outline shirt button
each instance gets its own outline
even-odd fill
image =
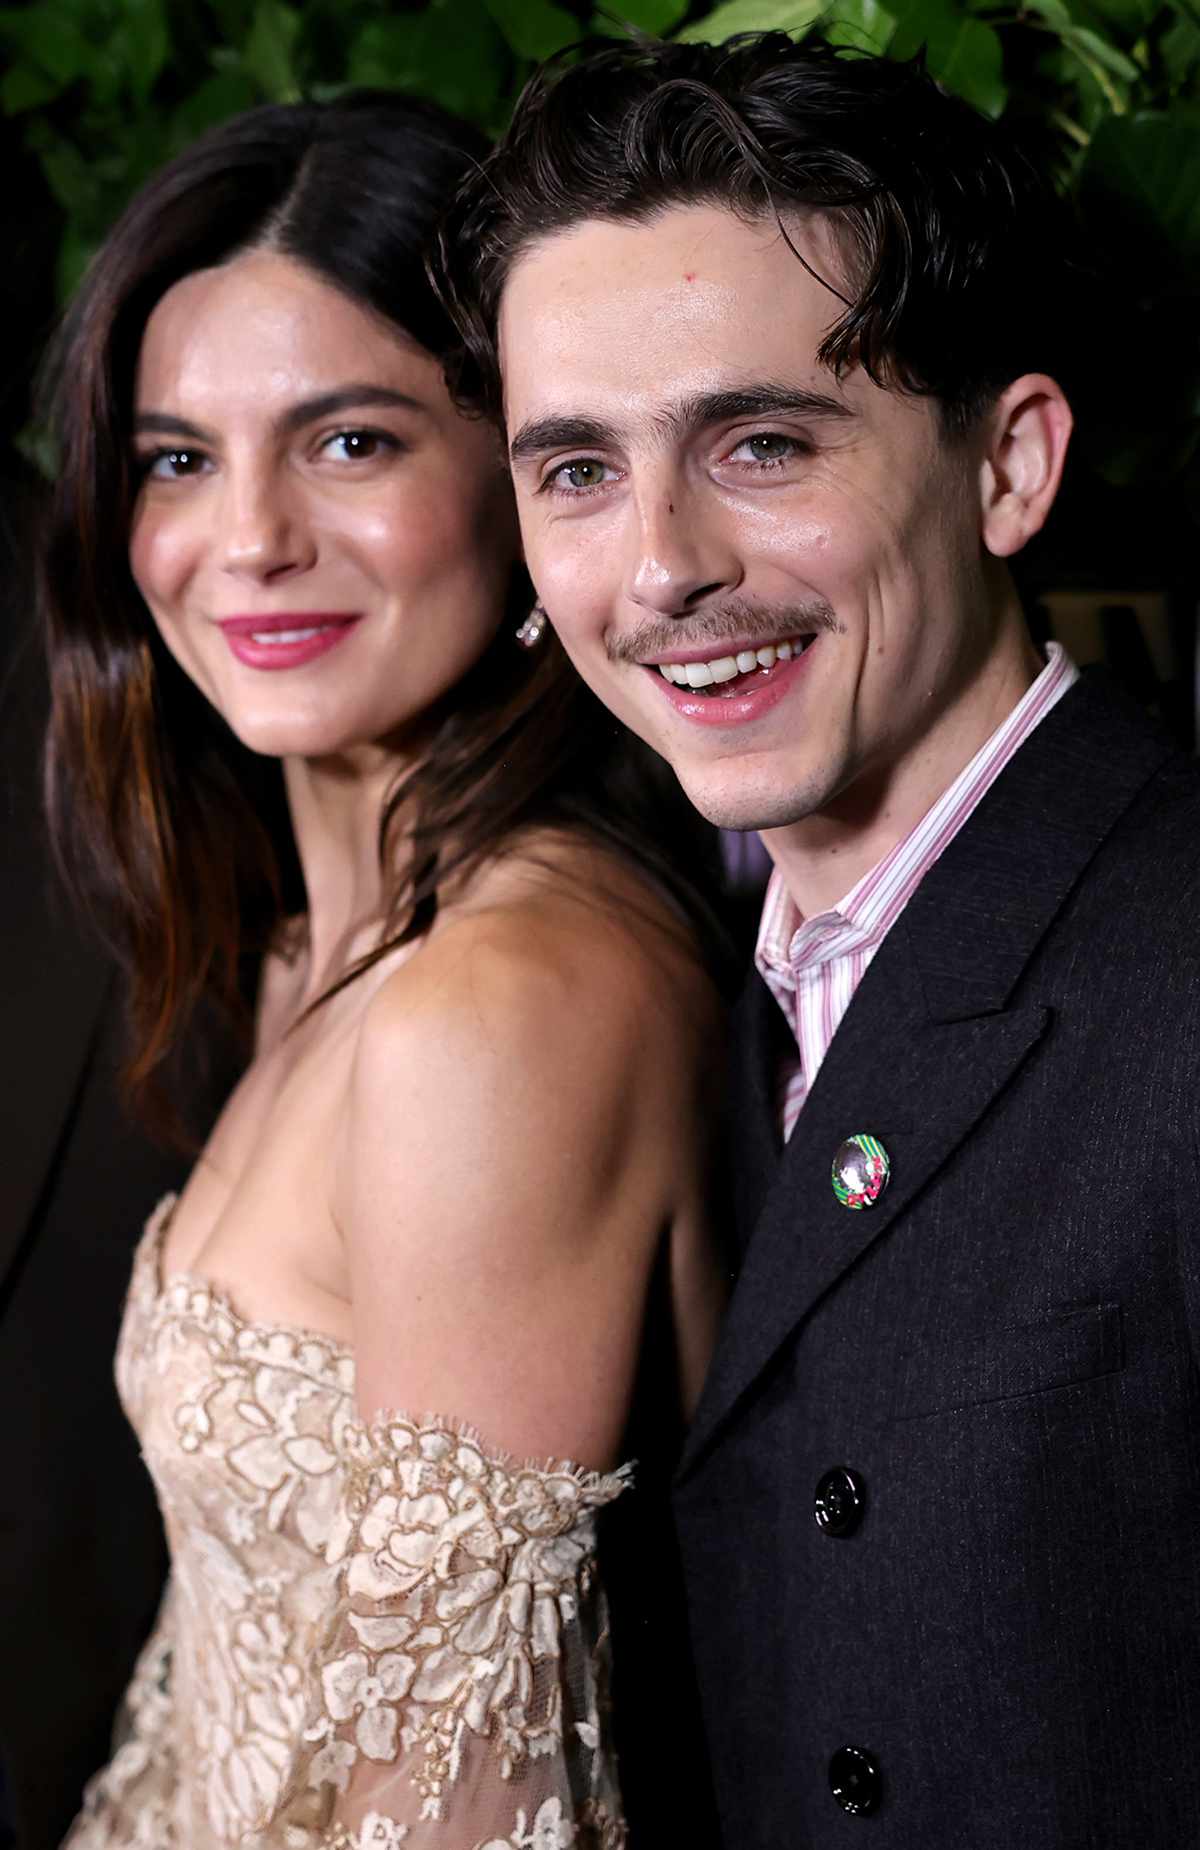
[[[858,1473],[845,1466],[838,1466],[825,1473],[817,1485],[814,1498],[814,1516],[818,1527],[824,1534],[836,1538],[847,1537],[857,1530],[865,1515],[866,1492],[865,1482]]]
[[[869,1752],[857,1746],[847,1745],[837,1750],[831,1758],[829,1765],[830,1788],[836,1801],[846,1813],[853,1815],[870,1815],[878,1809],[882,1795],[882,1776],[879,1766]]]

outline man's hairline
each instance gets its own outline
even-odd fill
[[[516,268],[531,255],[589,227],[614,226],[638,227],[651,224],[676,212],[709,209],[722,211],[746,226],[774,225],[783,241],[788,242],[787,222],[816,221],[831,231],[837,244],[836,228],[840,209],[794,202],[777,207],[769,202],[756,207],[742,206],[725,194],[706,190],[684,195],[663,197],[641,206],[631,205],[606,211],[588,209],[569,219],[528,233],[507,254],[504,270],[494,297],[498,349],[498,324],[502,301]],[[833,280],[847,286],[851,279],[841,276]]]
[[[755,208],[741,207],[728,196],[715,190],[660,198],[649,204],[605,211],[588,210],[562,223],[531,232],[509,253],[495,297],[493,341],[496,371],[500,387],[498,426],[508,455],[507,418],[504,397],[504,370],[501,364],[500,319],[504,297],[516,269],[527,257],[551,247],[555,242],[591,226],[640,226],[650,224],[675,212],[708,207],[722,210],[745,225],[775,224],[782,240],[790,245],[786,220],[816,221],[831,232],[832,241],[844,257],[846,240],[837,238],[838,209],[797,202],[777,208],[768,203]],[[935,394],[910,394],[897,385],[886,388],[900,396],[930,396],[935,406],[943,439],[950,444],[966,439],[986,414],[986,406],[963,428],[954,428],[950,420],[950,403]],[[792,248],[793,257],[802,269],[809,267]],[[835,280],[848,285],[851,279],[843,276]],[[990,402],[1004,389],[998,387]]]
[[[591,226],[643,226],[664,218],[673,212],[709,208],[721,209],[745,225],[775,225],[784,242],[790,243],[783,215],[767,204],[754,209],[741,208],[727,196],[717,191],[661,198],[641,207],[632,206],[607,212],[589,210],[564,223],[530,233],[509,255],[495,298],[493,342],[497,378],[500,386],[498,426],[511,467],[504,374],[501,362],[500,319],[505,292],[519,264],[536,252],[544,251],[559,240]],[[794,219],[817,219],[827,224],[836,214],[823,208],[798,204],[786,211]],[[796,257],[801,269],[808,267]]]

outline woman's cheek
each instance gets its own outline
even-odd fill
[[[152,508],[143,505],[135,514],[130,541],[130,565],[133,578],[146,602],[157,609],[166,604],[179,588],[181,548],[176,523]]]

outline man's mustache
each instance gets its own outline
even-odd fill
[[[765,647],[808,634],[841,631],[842,627],[831,604],[822,599],[785,606],[773,606],[742,599],[729,599],[702,611],[674,618],[654,618],[605,641],[610,661],[638,663],[681,650],[695,650],[711,658],[721,655],[724,646]]]

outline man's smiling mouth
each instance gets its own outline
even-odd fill
[[[741,693],[751,679],[769,674],[776,664],[803,654],[816,638],[811,632],[779,643],[717,656],[712,659],[672,663],[644,664],[652,670],[656,665],[663,678],[678,686],[714,694]]]

